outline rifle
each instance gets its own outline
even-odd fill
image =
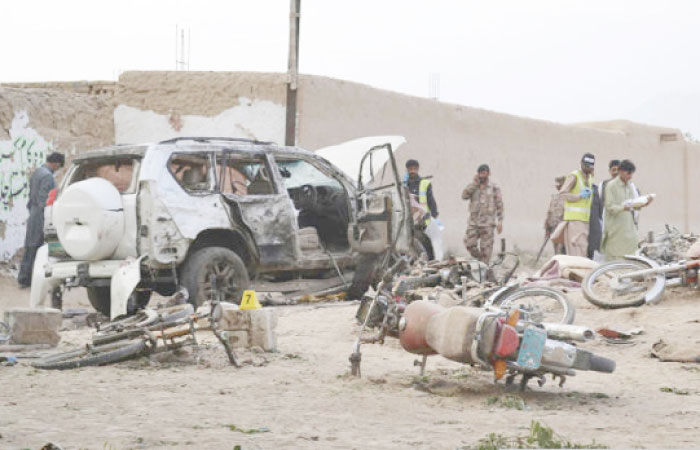
[[[545,239],[537,255],[535,262],[535,264],[537,264],[544,250],[546,245],[548,242],[550,238],[550,236],[548,233],[545,237]]]

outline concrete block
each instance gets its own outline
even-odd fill
[[[237,308],[223,308],[221,318],[218,323],[219,330],[236,331],[246,331],[251,329],[251,316],[247,313],[252,310],[241,310]]]
[[[248,310],[251,325],[249,333],[251,346],[258,346],[267,352],[273,352],[277,350],[276,328],[277,324],[277,318],[274,309],[268,308],[260,308],[262,309]]]
[[[5,312],[5,322],[9,324],[11,338],[10,343],[15,344],[48,344],[52,346],[57,345],[60,340],[59,329],[62,323],[62,314],[59,309],[53,309],[14,308]]]
[[[232,348],[237,349],[247,349],[250,344],[248,331],[225,331],[227,339]]]

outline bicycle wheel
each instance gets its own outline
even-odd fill
[[[132,328],[146,327],[158,321],[158,311],[150,309],[144,309],[131,316],[127,317],[123,319],[111,322],[98,328],[98,334],[102,335],[110,333],[120,332]]]
[[[148,349],[145,339],[136,339],[116,342],[100,346],[89,346],[82,349],[63,353],[46,357],[32,363],[33,367],[46,370],[64,370],[90,366],[99,366],[119,362],[145,354]]]
[[[626,273],[651,268],[652,266],[644,262],[635,260],[621,260],[610,262],[602,265],[590,272],[583,281],[582,286],[584,297],[591,303],[599,307],[607,309],[615,309],[639,306],[647,301],[652,302],[662,295],[665,284],[665,276],[661,274],[652,274],[633,279],[621,279],[620,277]]]
[[[514,306],[518,306],[529,313],[530,319],[535,322],[542,322],[572,324],[575,318],[575,309],[572,303],[564,293],[556,289],[542,286],[533,286],[529,287],[521,287],[511,291],[506,290],[503,295],[494,299],[493,304],[505,308]]]

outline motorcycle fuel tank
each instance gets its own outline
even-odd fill
[[[423,300],[419,300],[411,303],[407,306],[399,325],[400,330],[399,335],[400,342],[403,348],[410,353],[430,355],[437,353],[428,344],[426,340],[426,328],[430,318],[445,310],[445,308],[435,303]]]

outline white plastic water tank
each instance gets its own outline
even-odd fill
[[[53,219],[59,240],[66,252],[74,259],[92,261],[106,259],[110,257],[115,251],[124,234],[124,215],[121,197],[117,189],[109,182],[102,178],[91,178],[69,185],[60,195],[53,205]]]

